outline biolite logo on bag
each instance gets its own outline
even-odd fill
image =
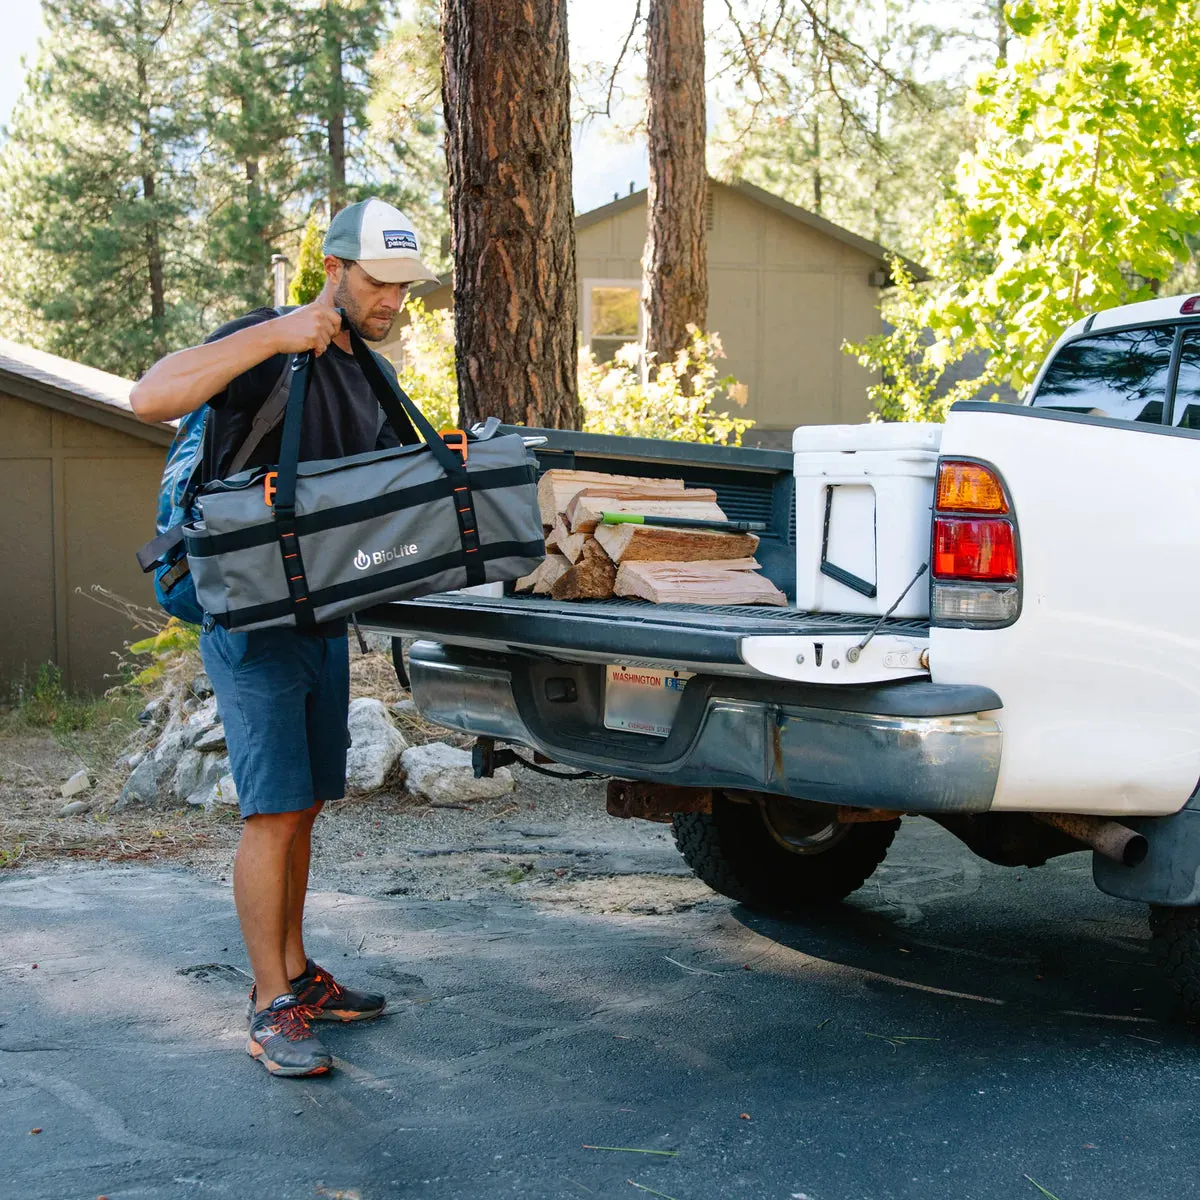
[[[381,551],[369,552],[359,549],[353,560],[354,566],[360,571],[402,558],[408,557],[418,553],[419,549],[418,544],[409,544]]]

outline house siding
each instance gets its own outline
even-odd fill
[[[135,562],[134,550],[153,533],[153,514],[166,451],[139,438],[5,393],[0,383],[0,425],[6,432],[0,448],[0,544],[11,567],[0,573],[0,609],[6,616],[0,628],[0,688],[7,690],[11,683],[44,661],[56,661],[69,685],[93,692],[111,684],[117,653],[135,634],[128,621],[91,600],[86,594],[95,583],[139,604],[154,604],[152,587]]]

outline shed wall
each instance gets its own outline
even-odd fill
[[[0,686],[6,693],[13,681],[42,662],[56,661],[70,686],[95,692],[108,685],[118,652],[135,634],[129,623],[84,595],[95,583],[140,604],[154,604],[152,586],[136,565],[133,551],[153,533],[153,513],[166,451],[133,436],[0,392],[0,426],[5,432],[0,445],[0,547],[8,568],[0,572]]]

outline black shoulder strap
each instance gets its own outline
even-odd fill
[[[249,433],[230,463],[228,474],[235,474],[242,470],[267,434],[277,427],[284,417],[292,373],[292,356],[288,355],[276,384],[256,414]],[[279,317],[295,310],[295,306],[278,306],[274,310]]]

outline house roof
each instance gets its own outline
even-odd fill
[[[876,260],[885,268],[890,257],[899,257],[918,282],[928,280],[928,274],[919,264],[875,242],[860,236],[817,214],[793,204],[757,186],[741,180],[735,180],[727,183],[709,178],[710,187],[723,188],[770,208],[811,229],[851,247]],[[646,203],[647,189],[643,188],[620,197],[607,204],[576,216],[576,229],[582,229]]]
[[[133,412],[128,398],[133,385],[131,380],[0,337],[0,389],[24,399],[130,434],[159,445],[169,445],[175,432],[169,424],[145,424]]]

